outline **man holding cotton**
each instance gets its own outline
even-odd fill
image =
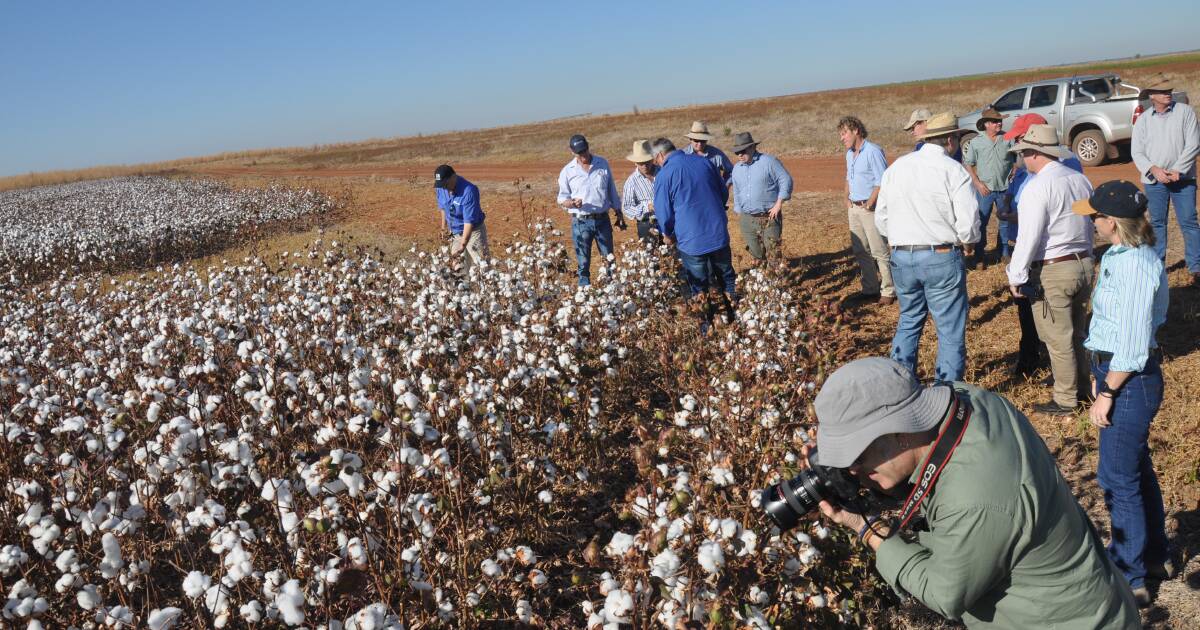
[[[898,593],[910,595],[940,615],[973,628],[1140,629],[1141,622],[1130,586],[1116,569],[1038,432],[1011,402],[994,393],[961,382],[921,385],[909,370],[889,358],[871,357],[847,363],[830,376],[813,402],[818,422],[815,453],[806,446],[804,452],[820,465],[844,469],[865,488],[905,501],[897,519],[856,513],[822,500],[819,508],[828,519],[849,529],[876,557],[876,570]]]

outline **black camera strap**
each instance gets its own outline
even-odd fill
[[[969,422],[971,413],[971,406],[968,401],[959,398],[957,393],[952,392],[952,402],[948,419],[925,460],[921,475],[905,502],[900,516],[899,529],[905,528],[916,513],[921,503],[932,489],[962,438]]]

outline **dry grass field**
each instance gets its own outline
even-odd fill
[[[858,114],[891,156],[904,152],[911,143],[898,128],[914,107],[965,112],[983,105],[1010,84],[1072,72],[1115,71],[1134,84],[1163,72],[1177,78],[1176,86],[1200,97],[1200,53],[1169,57],[842,90],[632,114],[563,120],[486,130],[302,149],[269,150],[161,165],[179,172],[223,177],[247,186],[282,178],[349,194],[353,201],[328,229],[392,255],[437,243],[437,219],[429,180],[433,164],[449,162],[483,189],[493,255],[503,255],[504,246],[534,218],[546,217],[565,227],[566,219],[553,205],[553,179],[568,156],[564,140],[575,131],[587,134],[597,154],[608,156],[623,180],[628,165],[621,158],[634,138],[667,135],[680,139],[692,119],[706,119],[718,135],[717,146],[729,145],[722,137],[747,129],[763,140],[763,150],[783,155],[797,182],[795,195],[785,209],[784,252],[778,269],[805,290],[837,297],[850,297],[859,288],[840,192],[843,173],[834,124],[842,114]],[[1187,563],[1181,577],[1162,585],[1157,604],[1145,613],[1149,627],[1200,628],[1200,377],[1200,289],[1189,287],[1179,234],[1173,227],[1170,256],[1171,301],[1168,322],[1159,335],[1165,354],[1166,399],[1152,430],[1151,445],[1168,504],[1169,528]],[[969,275],[968,380],[1002,393],[1024,409],[1048,397],[1048,389],[1039,382],[1046,372],[1026,381],[1009,374],[1016,355],[1018,326],[1001,265],[994,263]],[[1082,415],[1064,420],[1031,415],[1102,534],[1107,536],[1107,518],[1095,479],[1097,434]],[[887,355],[898,309],[870,304],[845,307],[853,337],[845,356]],[[315,237],[315,231],[279,235],[194,262],[198,266],[266,251],[295,249]],[[941,627],[941,623],[915,608],[898,611],[892,623],[899,627]],[[1118,163],[1088,172],[1093,181],[1137,177],[1131,164]],[[937,344],[930,324],[922,346],[920,370],[930,376]],[[70,172],[37,178],[0,180],[0,189],[72,179]],[[734,228],[735,251],[745,252]],[[749,260],[742,252],[737,265],[744,270]],[[618,243],[632,238],[628,232],[618,235]]]

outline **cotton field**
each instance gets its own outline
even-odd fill
[[[324,237],[308,249],[197,272],[174,266],[148,278],[104,287],[83,276],[44,283],[34,301],[18,288],[0,289],[0,468],[0,578],[4,626],[34,628],[177,628],[254,626],[359,629],[519,625],[570,628],[786,627],[861,621],[882,605],[871,574],[846,536],[814,522],[780,536],[756,506],[757,490],[793,472],[810,420],[809,400],[835,358],[839,318],[824,301],[784,290],[774,277],[755,271],[738,279],[744,293],[735,322],[719,325],[704,339],[679,299],[670,257],[630,247],[590,290],[576,290],[562,238],[547,225],[465,279],[449,268],[445,249],[387,262]],[[115,194],[149,182],[122,179],[101,185]],[[152,183],[176,191],[194,184]]]
[[[20,279],[39,278],[61,269],[98,269],[142,265],[162,260],[176,260],[202,253],[214,245],[233,243],[249,228],[326,213],[333,208],[333,201],[314,190],[279,187],[256,189],[235,189],[216,181],[175,179],[149,176],[99,180],[0,192],[0,277],[12,283]]]

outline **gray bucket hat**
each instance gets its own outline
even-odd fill
[[[880,357],[869,357],[850,362],[831,374],[813,402],[818,419],[817,434],[818,464],[840,468],[848,468],[877,437],[894,433],[918,433],[933,428],[943,419],[950,404],[951,388],[947,386],[922,386],[911,371],[892,359]]]

